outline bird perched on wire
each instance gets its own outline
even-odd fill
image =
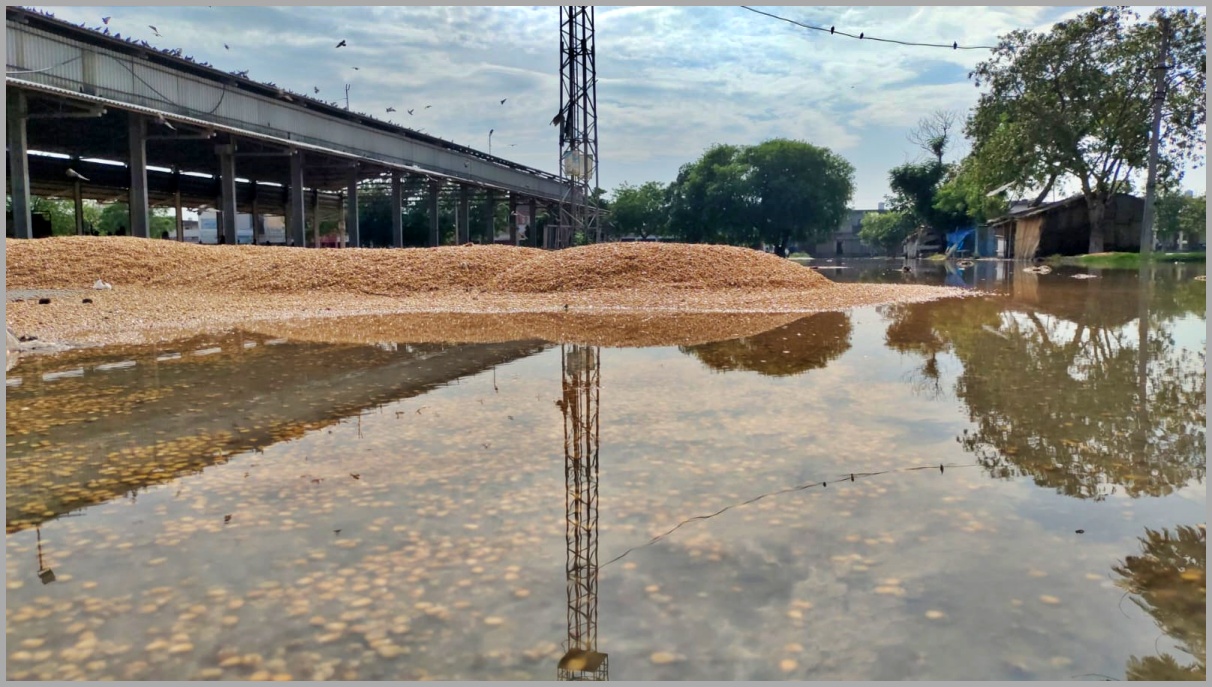
[[[337,48],[346,47],[347,43],[346,44],[346,40],[342,39],[335,47]]]
[[[83,181],[88,181],[90,180],[74,170],[75,169],[68,168],[66,173],[68,177],[74,178]]]
[[[957,42],[953,42],[953,50],[958,49],[958,44]]]
[[[859,39],[863,39],[865,34],[864,32],[860,32]]]
[[[830,29],[830,33],[832,36],[835,32],[835,26],[831,26]]]

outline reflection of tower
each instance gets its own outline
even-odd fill
[[[599,418],[598,413],[600,381],[599,371],[600,353],[597,347],[572,345],[561,347],[562,359],[563,395],[560,406],[564,416],[566,501],[566,545],[567,641],[565,652],[558,665],[558,679],[563,680],[608,680],[607,654],[597,652],[597,630]]]
[[[45,567],[42,549],[42,542],[40,534],[40,526],[36,527],[37,546],[38,570],[37,574],[43,585],[53,582],[56,578],[52,569]]]

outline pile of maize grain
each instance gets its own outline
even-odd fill
[[[6,241],[7,288],[87,288],[99,279],[115,286],[163,286],[260,293],[341,292],[392,296],[441,291],[540,293],[646,288],[733,289],[814,289],[831,285],[825,277],[788,261],[757,251],[729,246],[645,243],[609,243],[557,251],[495,245],[402,249],[325,250],[258,246],[212,246],[125,237],[56,237],[47,239]]]

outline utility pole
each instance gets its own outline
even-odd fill
[[[348,111],[350,107],[349,102],[349,97],[350,85],[346,84],[344,88],[345,94],[345,109]]]
[[[1150,138],[1145,200],[1141,226],[1140,249],[1141,255],[1146,257],[1152,254],[1155,234],[1153,224],[1155,216],[1156,190],[1156,183],[1162,110],[1166,95],[1166,75],[1169,56],[1170,22],[1168,17],[1163,16],[1158,20],[1161,31],[1161,44],[1158,64],[1155,68],[1155,79],[1153,99],[1152,125]]]

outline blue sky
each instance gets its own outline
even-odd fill
[[[987,52],[913,47],[842,38],[796,27],[734,6],[688,7],[597,7],[596,20],[601,185],[609,190],[623,182],[672,181],[679,166],[696,158],[712,143],[751,144],[772,137],[796,138],[834,150],[856,167],[855,207],[872,208],[888,194],[887,170],[922,155],[905,137],[919,119],[939,109],[966,113],[980,95],[966,74]],[[101,16],[110,16],[110,29],[164,48],[175,48],[227,71],[249,70],[249,77],[310,94],[318,87],[318,98],[344,103],[344,85],[350,84],[350,108],[486,151],[491,128],[493,154],[555,172],[558,133],[549,123],[559,105],[558,7],[379,6],[281,7],[40,7],[65,20],[99,26]],[[1083,10],[1077,7],[756,7],[805,23],[909,41],[989,45],[1006,32],[1021,28],[1042,30]],[[1203,193],[1207,175],[1202,169],[1189,174],[1185,186]],[[349,47],[333,48],[343,38]]]

